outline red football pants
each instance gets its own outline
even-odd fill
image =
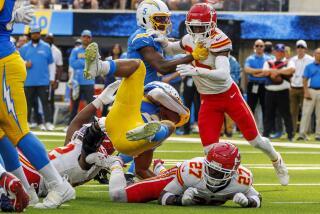
[[[178,167],[174,167],[157,176],[149,179],[146,179],[128,186],[127,188],[126,186],[127,202],[130,203],[143,203],[155,200],[159,200],[158,199],[161,193],[166,186],[168,184],[173,180],[176,174],[177,168]]]
[[[245,139],[248,141],[254,140],[259,133],[252,113],[249,107],[246,103],[242,96],[238,87],[236,84],[232,84],[232,86],[225,92],[218,94],[201,94],[201,104],[199,113],[198,118],[198,123],[201,140],[204,147],[208,146],[215,143],[219,142],[220,133],[224,120],[224,113],[227,113],[236,124],[242,133]]]

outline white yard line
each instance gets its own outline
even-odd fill
[[[277,142],[273,142],[271,143],[275,146],[293,148],[315,148],[320,149],[320,144],[311,144],[293,143]],[[172,137],[168,138],[169,141],[173,141],[176,143],[193,143],[197,144],[201,143],[201,142],[200,138],[194,138],[176,137]],[[65,136],[66,134],[67,133],[61,132],[46,132],[34,131],[33,133],[38,136]],[[243,140],[226,140],[237,145],[249,145],[249,143],[247,141]]]
[[[307,202],[299,201],[293,202],[287,201],[289,202],[269,202],[267,203],[278,204],[320,204],[320,202]]]

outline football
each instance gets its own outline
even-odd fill
[[[179,122],[180,121],[180,117],[178,113],[172,111],[165,107],[161,106],[160,109],[160,120],[169,120],[175,123],[175,124]]]

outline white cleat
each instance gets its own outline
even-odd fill
[[[55,127],[52,123],[48,122],[45,124],[45,126],[48,132],[49,131],[54,131]]]
[[[127,140],[132,141],[137,141],[143,139],[151,140],[149,138],[156,134],[160,129],[161,127],[161,123],[156,121],[153,121],[140,126],[134,129],[130,130],[126,133],[126,136]]]
[[[96,76],[101,75],[102,71],[102,61],[100,60],[100,56],[99,51],[98,44],[93,42],[94,43],[89,44],[85,51],[85,60],[84,77],[87,79],[94,79]]]
[[[280,154],[278,152],[278,160],[272,163],[278,177],[279,181],[282,186],[287,186],[289,183],[289,178],[288,170]]]
[[[39,201],[38,195],[37,194],[35,190],[33,185],[31,185],[27,192],[29,196],[30,200],[29,201],[29,206],[35,206]]]
[[[63,178],[63,182],[61,184],[53,186],[49,191],[47,196],[44,199],[42,203],[37,203],[34,207],[34,208],[41,209],[53,209],[57,208],[63,204],[63,203],[73,199],[75,199],[75,190],[65,178]]]

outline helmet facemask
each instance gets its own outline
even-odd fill
[[[201,43],[205,42],[206,39],[210,38],[215,29],[215,24],[211,22],[207,22],[193,21],[190,22],[188,21],[185,22],[186,26],[186,29],[189,35],[190,34],[192,36],[196,44],[197,43]]]
[[[170,14],[168,13],[162,12],[158,12],[160,13],[155,13],[150,16],[150,22],[152,26],[153,29],[160,32],[162,34],[166,35],[170,34],[172,27],[171,19],[170,18]]]
[[[205,158],[205,163],[204,178],[206,185],[212,188],[218,188],[224,186],[232,177],[236,171],[236,167],[235,167],[232,169],[225,169],[219,166],[221,164],[217,163],[213,162],[215,161],[210,162],[206,159]]]

